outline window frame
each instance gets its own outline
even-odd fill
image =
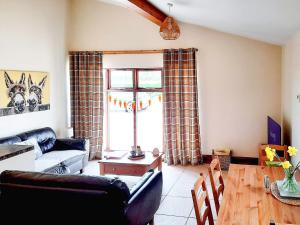
[[[159,92],[163,93],[162,81],[163,75],[163,68],[109,68],[105,69],[105,75],[106,81],[104,87],[106,101],[105,108],[106,114],[105,112],[106,121],[106,125],[105,123],[107,133],[106,136],[106,149],[113,150],[115,149],[110,149],[110,136],[109,115],[109,111],[108,94],[111,92],[129,92],[133,93],[133,99],[136,103],[137,98],[137,94],[141,92]],[[159,88],[143,88],[139,87],[139,83],[138,74],[141,71],[160,71],[161,73],[161,87]],[[133,86],[132,88],[120,87],[111,87],[111,72],[116,70],[123,71],[132,71]],[[136,148],[137,144],[137,110],[133,110],[133,119],[134,145]],[[163,117],[163,113],[162,111],[162,115]]]

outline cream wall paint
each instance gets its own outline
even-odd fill
[[[229,146],[234,150],[234,155],[256,157],[259,144],[267,142],[267,133],[266,118],[268,114],[279,122],[281,118],[281,47],[228,34],[192,25],[180,23],[182,36],[176,41],[163,41],[158,33],[159,28],[139,15],[127,9],[99,2],[95,0],[72,0],[71,7],[71,16],[72,24],[70,29],[69,50],[107,50],[140,49],[180,48],[195,47],[199,49],[197,56],[197,62],[199,81],[199,87],[202,149],[204,154],[210,154],[213,148]]]
[[[67,33],[67,26],[69,15],[69,0],[62,0],[0,0],[0,69],[6,69],[23,70],[48,71],[50,75],[51,94],[50,99],[52,108],[48,111],[29,113],[19,115],[0,117],[0,137],[11,135],[23,131],[49,126],[55,129],[59,136],[64,135],[65,131],[67,114],[66,99],[66,63],[67,53],[66,49]]]
[[[285,143],[295,146],[300,150],[300,103],[298,99],[297,100],[297,95],[300,95],[300,32],[292,37],[284,47],[283,50],[283,65],[282,88],[282,109],[283,115],[284,139]],[[300,160],[300,155],[298,154],[297,158],[294,158],[296,162]]]
[[[103,67],[106,68],[161,68],[163,65],[163,54],[142,54],[144,55],[137,54],[133,54],[131,55],[104,55],[103,58]]]

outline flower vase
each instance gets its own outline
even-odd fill
[[[285,175],[285,177],[283,181],[282,180],[282,185],[281,187],[283,191],[291,193],[296,193],[298,189],[298,184],[295,178],[295,173],[291,173],[287,168],[285,171],[284,169]]]

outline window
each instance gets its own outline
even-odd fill
[[[105,122],[106,126],[104,147],[113,150],[130,150],[132,146],[140,145],[142,150],[152,151],[156,147],[162,150],[163,135],[162,128],[163,127],[162,122],[163,117],[162,113],[162,73],[161,69],[108,69],[106,72],[106,104],[106,111]]]

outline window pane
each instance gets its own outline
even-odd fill
[[[130,150],[134,143],[133,112],[131,107],[133,98],[133,93],[127,92],[109,92],[108,95],[108,109],[109,133],[110,141],[109,139],[110,145],[110,149],[115,150]]]
[[[137,98],[137,140],[137,145],[140,145],[142,150],[148,151],[152,151],[156,146],[162,152],[163,136],[163,132],[162,125],[163,121],[162,110],[162,92],[144,92],[142,93],[138,93]]]
[[[114,88],[133,88],[133,80],[132,71],[120,70],[111,70],[111,87]]]
[[[140,89],[141,88],[161,88],[161,71],[155,70],[151,71],[139,71],[138,76],[139,81],[138,81]]]

